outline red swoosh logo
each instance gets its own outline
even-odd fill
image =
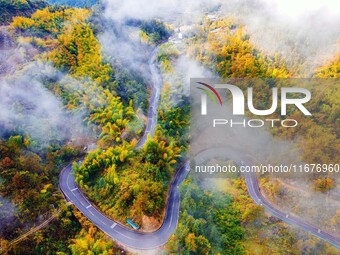
[[[222,106],[222,102],[221,98],[219,94],[215,89],[215,87],[214,89],[211,85],[201,82],[196,82],[202,85],[207,87],[208,88],[215,94],[219,101],[221,106]]]

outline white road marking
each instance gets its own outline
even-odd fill
[[[90,205],[85,208],[87,209],[89,208],[92,207],[91,203]]]
[[[95,218],[100,221],[103,225],[108,225],[104,222],[93,213],[92,211],[88,210],[88,212],[90,212],[93,216]]]
[[[79,200],[75,194],[73,194],[81,204],[81,205],[86,206],[81,202],[83,201]],[[70,172],[67,177],[67,185],[70,190],[69,184],[68,186],[68,181],[70,176]],[[78,188],[74,188],[76,189],[73,189],[73,191],[78,190]],[[82,194],[80,191],[79,193],[82,195]]]
[[[79,188],[75,188],[71,190],[72,192],[78,189]]]

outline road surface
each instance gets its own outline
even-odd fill
[[[262,195],[259,188],[258,181],[257,177],[255,173],[246,173],[245,177],[247,188],[250,195],[254,202],[264,207],[267,212],[276,217],[289,224],[297,226],[330,243],[336,247],[340,249],[340,239],[327,232],[323,231],[319,228],[305,222],[300,218],[281,211],[269,203]],[[252,165],[249,162],[248,165]]]
[[[120,243],[136,249],[152,249],[164,245],[168,240],[170,236],[175,230],[178,222],[180,201],[178,187],[186,177],[190,169],[189,163],[185,163],[178,170],[171,184],[167,204],[165,217],[161,226],[157,231],[150,233],[145,233],[133,230],[114,221],[108,218],[96,209],[82,193],[76,184],[73,170],[72,169],[72,163],[62,170],[59,181],[59,187],[66,199],[74,205],[95,225],[113,239]],[[145,131],[141,139],[136,146],[137,149],[141,148],[145,143],[149,134],[153,136],[157,121],[157,109],[162,82],[159,72],[155,63],[155,59],[157,55],[157,49],[152,54],[149,64],[153,80],[153,88],[150,100],[148,114],[148,120]]]
[[[71,164],[64,168],[60,176],[60,188],[68,201],[75,205],[91,222],[113,239],[120,243],[136,249],[152,249],[164,245],[168,240],[170,236],[175,230],[178,222],[180,201],[178,187],[185,178],[189,171],[189,166],[186,162],[178,171],[170,187],[170,191],[166,209],[166,214],[162,226],[157,231],[150,233],[145,233],[133,230],[118,223],[108,218],[92,206],[92,205],[75,184],[74,176]]]
[[[158,51],[157,48],[153,51],[149,64],[149,66],[153,83],[148,112],[148,122],[147,122],[145,131],[142,137],[139,141],[136,147],[136,149],[140,149],[145,143],[149,134],[150,134],[151,138],[154,134],[157,122],[157,112],[158,104],[160,96],[162,84],[162,79],[158,70],[158,68],[156,64],[155,63]]]
[[[250,195],[254,202],[259,205],[263,206],[266,211],[270,214],[283,221],[294,226],[299,227],[312,234],[328,242],[338,248],[340,248],[340,239],[332,234],[322,230],[322,229],[307,223],[302,219],[298,217],[292,215],[287,212],[283,212],[274,206],[268,201],[264,198],[260,191],[258,180],[256,173],[244,173],[247,188]],[[196,154],[195,159],[196,165],[201,165],[208,160],[212,158],[221,158],[230,159],[240,164],[249,165],[253,165],[250,159],[240,151],[235,148],[229,147],[214,148],[208,149],[200,152]]]
[[[76,185],[74,175],[71,164],[62,170],[60,177],[59,187],[67,200],[73,204],[95,225],[113,239],[124,245],[137,249],[152,249],[164,245],[175,230],[178,222],[180,201],[178,187],[185,178],[190,170],[188,162],[179,168],[170,187],[169,196],[167,204],[165,217],[162,225],[157,231],[150,233],[145,233],[133,230],[114,221],[108,218],[93,207],[89,201],[82,193]],[[340,239],[312,225],[306,223],[301,219],[279,210],[265,200],[260,191],[256,175],[253,173],[245,174],[246,185],[251,198],[258,204],[264,207],[267,212],[287,223],[297,226],[330,243],[340,249]],[[136,148],[139,149],[144,145],[148,135],[153,136],[157,121],[157,108],[159,100],[162,80],[155,63],[157,53],[156,49],[152,55],[149,64],[153,80],[153,90],[151,95],[148,113],[148,122],[144,133]],[[242,153],[230,147],[226,150],[223,150],[224,156],[237,162],[244,162],[250,165],[250,161]],[[196,156],[196,163],[210,153],[205,151]],[[216,156],[216,149],[213,149],[213,155],[209,156]]]

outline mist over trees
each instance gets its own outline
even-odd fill
[[[194,20],[187,37],[181,39],[173,32],[176,25],[164,22],[163,17],[189,7],[182,1],[174,1],[171,8],[163,1],[157,2],[133,22],[126,22],[124,11],[134,16],[142,11],[137,3],[129,9],[123,8],[130,0],[116,6],[108,1],[104,2],[107,9],[73,8],[66,6],[87,7],[94,5],[98,1],[50,0],[50,7],[41,1],[18,0],[9,1],[0,0],[1,15],[0,22],[7,25],[8,35],[18,48],[14,56],[3,59],[16,67],[0,78],[0,92],[2,97],[0,115],[0,242],[6,254],[115,254],[123,251],[74,207],[66,204],[58,189],[58,176],[64,166],[84,156],[82,163],[73,163],[77,183],[82,191],[100,211],[124,224],[127,218],[131,218],[145,230],[155,230],[161,225],[170,184],[177,169],[182,165],[189,147],[189,119],[188,76],[203,74],[188,71],[204,67],[212,73],[225,78],[263,77],[270,78],[283,78],[298,77],[304,74],[300,58],[290,63],[283,55],[267,53],[254,45],[251,35],[240,21],[225,17],[204,17]],[[243,179],[226,180],[221,190],[216,190],[219,184],[205,182],[190,176],[181,187],[181,209],[178,227],[165,247],[166,252],[174,254],[295,254],[299,251],[309,253],[336,254],[337,250],[324,242],[291,228],[267,214],[251,200]],[[296,141],[305,162],[331,163],[339,160],[338,131],[339,105],[339,89],[331,82],[325,87],[310,88],[315,100],[309,107],[316,116],[306,120],[296,111],[289,114],[304,123],[296,129],[273,128],[273,136]],[[148,58],[155,46],[159,49],[156,59],[163,79],[155,137],[149,137],[141,150],[134,150],[144,131],[150,94],[150,80]],[[332,173],[310,174],[310,183],[317,193],[326,194],[338,187],[338,180]],[[339,78],[339,55],[313,70],[312,78]],[[61,214],[45,228],[39,230],[21,243],[11,246],[9,242],[47,219],[59,209]],[[286,194],[266,177],[263,188],[269,197],[281,200]],[[258,107],[268,107],[269,86],[261,86],[255,100]],[[328,224],[336,228],[339,224],[337,211]],[[196,1],[192,10],[202,12],[197,6],[208,1]],[[86,153],[87,146],[95,149]]]

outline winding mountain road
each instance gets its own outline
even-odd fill
[[[76,184],[73,170],[72,169],[72,164],[70,164],[62,170],[59,180],[59,187],[68,202],[72,203],[76,207],[95,225],[113,239],[122,244],[137,249],[152,249],[164,245],[168,240],[170,236],[175,230],[178,222],[180,201],[178,187],[186,177],[190,169],[189,163],[185,163],[178,170],[171,184],[167,204],[165,217],[161,226],[157,231],[150,233],[146,233],[133,230],[110,219],[97,210],[83,194]],[[162,84],[162,80],[157,68],[155,61],[157,54],[157,48],[152,54],[149,64],[151,73],[153,80],[153,87],[148,112],[148,120],[144,134],[138,143],[136,149],[141,148],[145,143],[149,134],[153,136],[157,121],[157,108]]]
[[[340,239],[335,236],[312,225],[305,222],[300,218],[281,211],[272,205],[264,198],[259,189],[258,181],[257,177],[255,173],[246,173],[245,177],[247,188],[250,195],[254,202],[264,207],[267,212],[276,217],[289,224],[297,226],[314,235],[328,242],[336,247],[340,249]]]
[[[258,180],[256,173],[251,172],[249,173],[244,173],[247,188],[248,192],[255,203],[264,207],[264,208],[268,213],[285,222],[291,225],[299,227],[312,234],[328,242],[338,248],[340,248],[340,239],[336,236],[321,229],[311,224],[306,223],[303,219],[282,211],[275,207],[268,201],[264,198],[260,191]],[[231,146],[216,148],[211,148],[200,152],[195,155],[195,161],[196,165],[201,165],[205,162],[212,158],[223,158],[227,160],[231,159],[235,162],[237,162],[241,165],[253,165],[251,159],[235,148]]]
[[[152,249],[161,246],[167,242],[170,236],[176,228],[178,222],[180,199],[178,187],[185,178],[188,173],[189,168],[188,164],[184,164],[178,171],[170,187],[170,193],[168,199],[165,218],[161,227],[157,231],[150,233],[146,233],[133,230],[109,219],[95,208],[82,193],[76,185],[71,164],[67,166],[63,171],[60,177],[60,188],[64,194],[67,200],[73,204],[95,225],[113,239],[120,243],[136,249]]]
[[[75,206],[94,224],[114,240],[124,245],[137,249],[152,249],[164,245],[175,230],[178,222],[180,202],[178,187],[186,177],[190,170],[189,162],[179,168],[171,184],[167,204],[165,217],[162,225],[157,231],[150,233],[145,233],[131,229],[108,218],[96,209],[82,193],[75,183],[75,179],[71,164],[64,168],[60,175],[59,187],[67,200]],[[251,198],[258,204],[264,207],[267,212],[289,224],[295,225],[332,244],[340,249],[340,242],[339,238],[306,223],[302,220],[279,210],[265,200],[260,191],[256,175],[253,173],[245,174],[246,185]],[[148,120],[144,134],[136,147],[138,149],[144,145],[148,135],[153,136],[157,121],[157,108],[160,96],[162,80],[157,68],[155,61],[157,54],[157,48],[153,53],[149,63],[151,73],[153,80],[153,88],[150,100],[148,115]],[[223,155],[237,162],[245,162],[250,165],[250,162],[242,153],[230,147],[228,152]],[[196,158],[203,160],[205,152],[201,152]],[[214,150],[214,156],[216,156],[216,150]]]

